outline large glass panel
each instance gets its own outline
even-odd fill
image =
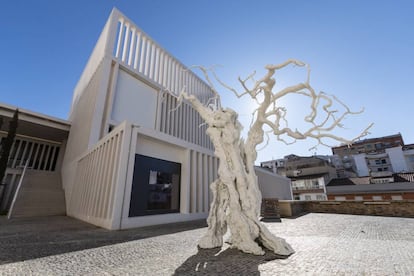
[[[179,180],[179,175],[172,173],[158,171],[154,171],[150,170],[149,183],[149,188],[147,200],[147,210],[171,210],[178,209],[178,202]]]
[[[135,158],[134,174],[133,179],[129,215],[130,217],[137,216],[157,214],[176,212],[179,212],[179,204],[181,164],[151,157],[137,154]]]

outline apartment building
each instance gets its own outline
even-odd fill
[[[385,177],[389,176],[393,173],[412,172],[414,171],[414,145],[405,145],[401,134],[392,135],[383,137],[367,139],[356,142],[350,146],[345,146],[333,147],[332,150],[333,154],[339,157],[339,161],[342,163],[345,170],[354,172],[357,176],[364,177],[362,176]],[[343,175],[347,177],[352,175]]]
[[[325,156],[316,156],[304,157],[293,155],[289,155],[282,159],[261,162],[261,167],[265,167],[280,175],[290,178],[293,196],[297,200],[327,200],[326,191],[326,185],[331,179],[336,177],[336,169],[332,164],[330,158]]]

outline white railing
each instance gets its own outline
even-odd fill
[[[119,229],[120,225],[122,201],[125,182],[128,157],[131,137],[131,125],[126,122],[124,122],[103,138],[90,150],[80,158],[78,160],[75,181],[68,206],[68,214],[79,218],[83,220],[108,229]]]
[[[161,106],[159,131],[173,136],[208,149],[213,150],[213,145],[209,137],[206,133],[207,126],[204,122],[199,113],[190,105],[186,103],[181,104],[178,108],[177,98],[169,94],[165,94]]]
[[[213,95],[210,86],[170,54],[118,10],[114,8],[100,36],[74,91],[74,96],[72,102],[72,110],[75,105],[105,56],[113,58],[121,64],[144,78],[162,88],[167,90],[173,94],[178,95],[179,91],[185,86],[188,93],[196,95],[202,102],[206,103]]]
[[[196,75],[159,45],[125,16],[115,9],[114,9],[111,15],[111,23],[117,22],[114,40],[110,46],[113,45],[112,56],[123,65],[141,76],[176,95],[180,92],[181,89],[185,86],[188,93],[196,95],[202,102],[206,103],[213,95],[210,87]]]
[[[26,161],[29,162],[29,166],[34,170],[52,171],[56,170],[59,154],[61,150],[61,143],[42,139],[35,138],[17,134],[12,145],[8,161],[8,168],[14,169],[15,168],[24,166]],[[0,132],[0,142],[7,136],[5,132]]]

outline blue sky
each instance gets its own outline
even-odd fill
[[[0,102],[66,119],[69,111],[73,90],[113,6],[115,6],[168,51],[186,65],[221,65],[216,72],[226,82],[236,87],[237,76],[246,76],[256,69],[259,74],[267,63],[280,63],[289,58],[297,58],[311,65],[312,71],[311,83],[316,90],[335,95],[355,110],[365,107],[365,113],[348,119],[344,122],[346,129],[335,132],[351,139],[371,122],[375,123],[368,138],[401,133],[406,143],[414,143],[414,133],[412,125],[414,96],[411,81],[414,75],[414,1],[318,1],[236,0],[112,1],[108,0],[82,1],[26,1],[1,1],[0,16],[0,50],[2,54],[0,70]],[[271,138],[269,146],[259,152],[258,161],[279,158],[291,153],[301,155],[330,154],[330,148],[319,147],[317,151],[308,151],[314,141],[300,142],[288,147]],[[243,123],[248,127],[251,105],[245,101],[238,102],[223,88],[223,104],[237,110]],[[283,103],[291,106],[291,127],[302,126],[300,116],[307,104],[300,99],[293,97]],[[293,82],[303,75],[303,71],[297,68],[287,70],[281,77],[280,84]],[[332,145],[339,144],[331,140]]]

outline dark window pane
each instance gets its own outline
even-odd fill
[[[136,216],[158,214],[175,212],[179,212],[180,177],[181,171],[181,164],[173,162],[136,154],[135,158],[134,173],[132,186],[130,207],[129,214],[130,217]]]

